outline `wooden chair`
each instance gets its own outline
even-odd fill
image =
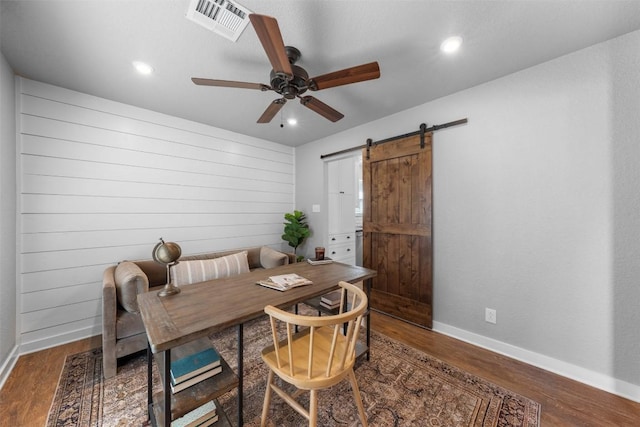
[[[353,285],[343,281],[339,282],[343,295],[342,304],[338,315],[326,316],[303,316],[284,311],[272,306],[266,306],[264,310],[270,317],[274,345],[265,348],[262,352],[262,358],[270,369],[268,376],[261,422],[261,426],[265,426],[271,400],[271,391],[274,391],[294,409],[308,419],[310,426],[317,426],[317,390],[330,387],[342,381],[345,377],[349,379],[362,426],[367,426],[367,421],[353,368],[355,361],[355,350],[360,326],[367,307],[367,297],[364,291]],[[274,374],[298,389],[291,396],[274,383]],[[310,390],[310,401],[308,411],[296,400],[304,390]],[[296,325],[300,327],[300,332],[294,333]],[[347,323],[346,334],[342,328]]]

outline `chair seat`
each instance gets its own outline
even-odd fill
[[[348,369],[354,365],[355,359],[348,359],[343,368],[340,363],[348,347],[348,343],[345,336],[338,334],[334,354],[332,359],[330,371],[327,375],[327,368],[329,361],[331,343],[334,333],[333,327],[321,327],[315,329],[314,340],[314,349],[310,376],[308,376],[310,340],[310,329],[306,329],[295,334],[292,341],[294,358],[293,363],[293,375],[290,375],[290,367],[288,355],[289,347],[286,340],[282,342],[279,349],[280,357],[283,362],[282,367],[278,367],[276,355],[273,344],[262,350],[262,359],[280,378],[302,389],[324,388],[339,383],[348,373]]]

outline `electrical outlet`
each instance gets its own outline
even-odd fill
[[[485,321],[489,323],[496,324],[497,322],[497,314],[495,309],[485,308]]]

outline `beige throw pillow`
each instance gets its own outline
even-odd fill
[[[173,284],[180,286],[221,278],[227,277],[243,273],[249,272],[249,268],[246,250],[238,253],[222,257],[202,260],[197,260],[181,261],[176,265],[171,268],[171,276]]]
[[[137,301],[137,295],[148,291],[149,287],[148,279],[146,275],[135,263],[128,261],[123,261],[117,265],[114,274],[115,283],[118,302],[127,311],[133,313],[138,313],[139,309]]]
[[[262,246],[260,252],[260,263],[262,267],[266,269],[288,264],[288,256],[283,253],[266,246]]]

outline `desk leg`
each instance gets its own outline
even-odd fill
[[[152,407],[153,401],[153,392],[152,387],[153,383],[152,374],[153,376],[152,366],[152,362],[153,354],[150,346],[148,343],[147,350],[147,380],[148,378],[147,384],[148,416],[147,423],[150,424],[151,417],[151,413],[153,406]]]
[[[241,427],[243,426],[243,346],[243,324],[238,324],[238,358],[237,365],[239,382],[238,387],[238,394],[237,392],[238,400],[238,426]]]
[[[367,311],[368,313],[366,317],[366,341],[367,349],[366,360],[369,361],[370,359],[370,345],[371,347],[370,341],[371,319],[370,299],[372,279],[365,280],[365,284],[367,299]]]
[[[170,376],[170,370],[171,350],[167,349],[164,353],[164,361],[162,369],[164,370],[164,376],[165,380],[164,389],[164,427],[171,427],[171,399]]]

